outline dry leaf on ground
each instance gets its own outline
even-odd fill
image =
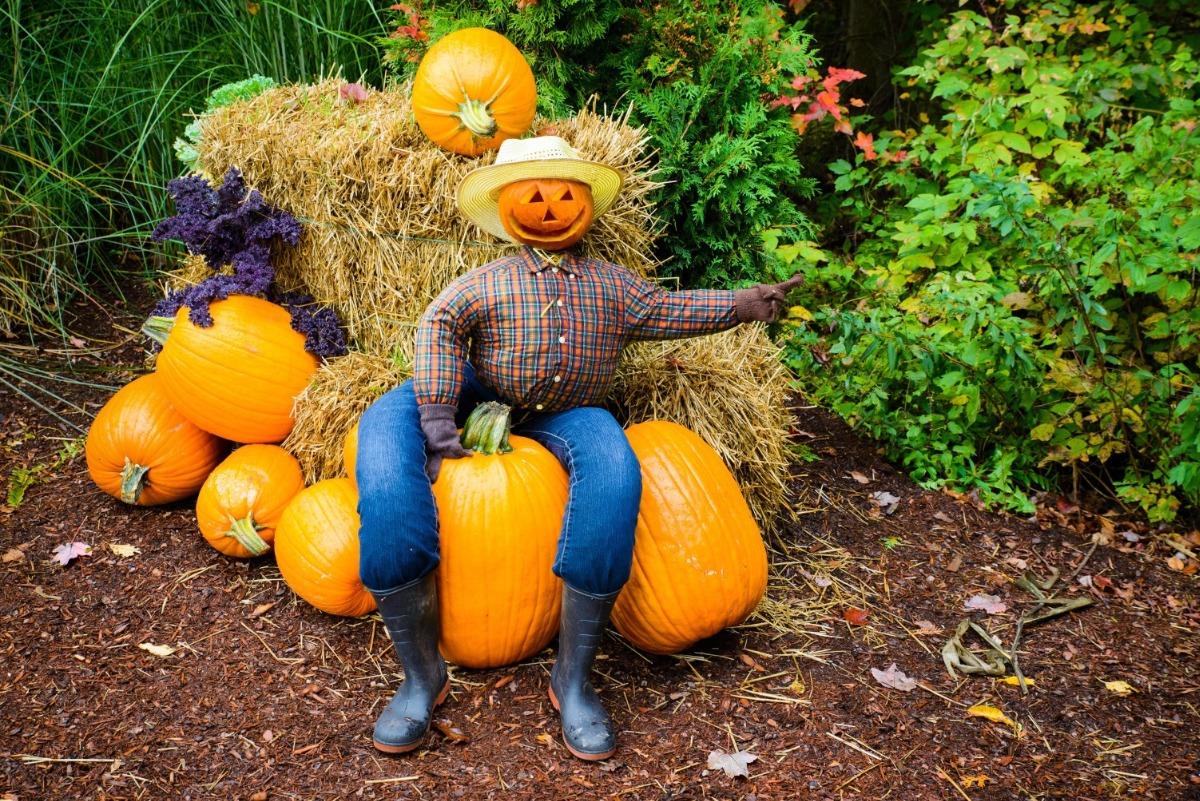
[[[1007,610],[1007,606],[998,596],[990,595],[974,595],[965,603],[965,608],[971,610],[981,610],[990,615],[999,614]]]
[[[175,653],[175,649],[169,646],[163,645],[159,645],[148,642],[142,642],[138,647],[154,655],[165,658]]]
[[[92,549],[88,543],[79,541],[60,544],[56,546],[52,554],[52,559],[61,565],[65,566],[78,557],[91,555]]]
[[[141,549],[136,546],[126,544],[109,542],[108,545],[109,550],[114,554],[120,557],[130,557],[135,556],[141,553]]]
[[[707,767],[711,770],[722,770],[730,777],[744,776],[749,777],[748,764],[758,759],[757,755],[743,751],[738,751],[731,754],[718,750],[712,750],[708,756]]]
[[[1104,685],[1107,690],[1118,695],[1129,695],[1136,691],[1134,687],[1124,680],[1114,680],[1112,681],[1104,681]]]
[[[898,669],[897,665],[893,662],[886,671],[871,667],[870,672],[877,682],[883,686],[906,692],[914,690],[917,682]]]

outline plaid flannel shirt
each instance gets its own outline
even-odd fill
[[[628,342],[680,338],[729,329],[737,324],[733,290],[697,290],[668,292],[618,265],[565,253],[558,260],[527,247],[518,254],[493,261],[456,279],[429,305],[418,325],[413,382],[418,404],[458,404],[464,362],[469,360],[479,379],[509,404],[522,409],[559,410],[602,403],[609,389],[622,350]]]

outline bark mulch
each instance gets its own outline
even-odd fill
[[[107,394],[103,389],[46,381],[42,383],[79,408],[29,392],[45,410],[4,386],[0,391],[0,480],[21,467],[35,476],[21,503],[0,510],[0,800],[84,799],[597,798],[660,799],[1200,799],[1200,648],[1197,579],[1179,568],[1179,547],[1196,549],[1186,530],[1153,530],[1047,499],[1031,519],[982,512],[970,499],[918,488],[839,421],[821,410],[797,404],[796,429],[813,459],[797,468],[794,490],[803,514],[774,544],[769,598],[754,619],[675,658],[644,656],[610,633],[595,678],[621,732],[617,756],[602,764],[582,764],[565,752],[546,690],[553,649],[519,666],[493,671],[455,671],[453,691],[427,747],[403,758],[384,758],[370,746],[371,724],[400,678],[379,619],[342,620],[319,613],[289,593],[270,557],[242,563],[225,558],[203,543],[188,504],[142,510],[123,506],[96,490],[71,446]],[[1024,629],[1018,658],[1024,674],[1036,681],[1029,693],[986,676],[952,678],[942,664],[941,647],[968,616],[1010,645],[1018,617],[1035,603],[1014,581],[1028,571],[1044,579],[1057,570],[1059,595],[1092,598],[1093,605]],[[114,320],[87,309],[85,339],[32,349],[0,345],[0,355],[89,382],[119,386],[141,367],[141,345],[129,332],[139,305],[114,304]],[[746,778],[706,767],[711,751],[753,753]],[[870,672],[895,665],[918,683],[908,692],[881,686]],[[86,541],[94,550],[63,567],[49,558],[57,544]],[[1008,610],[993,614],[963,608],[974,595],[996,595]],[[1003,710],[1014,726],[966,714],[977,703]],[[158,657],[141,645],[168,645],[172,654]],[[122,557],[113,545],[134,545],[140,552]]]

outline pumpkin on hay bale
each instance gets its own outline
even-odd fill
[[[205,115],[198,149],[201,167],[207,175],[220,175],[234,165],[271,205],[293,214],[306,228],[298,246],[282,250],[275,259],[276,276],[281,285],[303,287],[319,302],[335,308],[357,348],[370,352],[411,351],[412,325],[431,300],[456,276],[513,251],[516,246],[484,234],[456,211],[456,189],[469,171],[494,161],[494,153],[469,158],[448,153],[429,140],[414,122],[407,88],[371,92],[359,103],[339,101],[339,80],[312,85],[280,87]],[[534,127],[567,139],[584,157],[611,164],[627,177],[620,197],[581,245],[585,254],[622,264],[642,274],[653,273],[652,243],[658,231],[649,196],[660,185],[652,179],[644,131],[627,125],[627,117],[611,117],[588,108],[571,118]]]

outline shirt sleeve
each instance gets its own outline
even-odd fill
[[[626,320],[629,341],[663,340],[683,338],[726,330],[738,324],[735,308],[733,291],[705,289],[669,292],[623,268],[621,272],[626,288]]]
[[[417,404],[444,404],[457,405],[462,382],[470,335],[476,324],[480,307],[479,274],[472,271],[451,282],[429,306],[419,320],[416,335],[413,383]]]

